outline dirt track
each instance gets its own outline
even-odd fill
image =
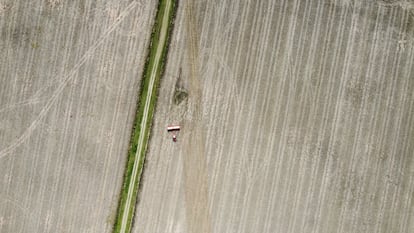
[[[132,124],[139,84],[148,45],[156,5],[155,1],[102,1],[20,0],[16,1],[0,0],[0,128],[0,232],[14,233],[27,232],[41,233],[50,232],[110,232],[115,215]]]
[[[162,82],[153,131],[135,223],[135,232],[299,232],[385,232],[414,232],[414,203],[413,199],[414,156],[414,85],[413,58],[414,29],[413,6],[403,0],[391,4],[380,1],[199,1],[193,6],[187,0],[181,0],[165,76]],[[182,123],[182,130],[175,145],[165,130],[166,124]],[[177,106],[173,102],[174,90],[177,85],[187,89],[190,97]]]
[[[142,189],[133,232],[218,232],[268,232],[299,233],[388,232],[414,233],[414,95],[414,32],[413,5],[407,1],[298,0],[228,1],[197,1],[181,0],[171,45],[166,73],[162,83]],[[0,124],[0,232],[109,232],[114,219],[141,72],[155,9],[155,1],[120,1],[0,0]],[[173,143],[164,126],[171,123],[180,123],[182,127],[177,143]],[[189,98],[178,105],[173,102],[174,90],[177,86],[188,90]]]
[[[128,190],[126,202],[122,216],[120,233],[129,233],[131,230],[131,224],[127,221],[133,222],[130,217],[130,213],[134,214],[135,212],[136,200],[134,195],[137,191],[139,186],[139,181],[141,177],[142,171],[139,164],[145,157],[147,145],[147,140],[150,134],[150,127],[147,127],[148,123],[153,121],[153,116],[150,112],[150,106],[155,103],[155,95],[157,88],[156,80],[159,80],[162,64],[164,58],[163,54],[168,41],[168,35],[170,27],[170,18],[174,2],[171,0],[167,0],[165,3],[164,14],[161,21],[157,23],[161,24],[159,35],[158,46],[153,50],[155,51],[154,62],[149,67],[150,74],[148,78],[149,82],[148,88],[146,89],[147,95],[144,97],[140,96],[141,100],[140,101],[145,105],[140,124],[140,129],[137,145],[135,159],[132,171],[131,179],[128,185]],[[158,9],[158,13],[162,10]],[[116,228],[114,231],[117,232]]]

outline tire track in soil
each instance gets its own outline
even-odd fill
[[[199,40],[197,32],[196,23],[195,6],[193,2],[187,1],[185,7],[185,11],[188,48],[186,52],[189,69],[189,98],[188,117],[185,121],[186,132],[190,132],[184,140],[184,156],[183,160],[184,176],[184,186],[188,232],[193,233],[207,233],[211,232],[211,223],[208,205],[209,201],[208,194],[208,183],[207,168],[203,129],[201,124],[202,120],[202,91],[200,82],[198,58]]]
[[[68,84],[68,83],[74,79],[76,74],[83,65],[93,54],[97,48],[101,46],[106,39],[129,14],[133,10],[138,3],[134,1],[128,5],[124,11],[120,14],[116,20],[103,34],[86,52],[78,61],[74,67],[63,77],[61,82],[52,95],[47,103],[42,109],[38,115],[35,119],[19,138],[2,150],[0,152],[0,159],[8,155],[24,142],[33,132],[34,130],[39,124],[56,101],[58,97],[62,92]]]

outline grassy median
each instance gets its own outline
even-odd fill
[[[173,22],[177,6],[176,0],[171,0],[171,6],[169,12],[165,12],[167,0],[160,0],[158,4],[156,18],[153,26],[147,58],[144,68],[138,100],[131,137],[130,144],[128,151],[128,156],[120,198],[113,230],[114,233],[120,232],[121,226],[129,189],[130,189],[130,182],[132,178],[133,167],[137,158],[139,160],[137,176],[133,192],[132,201],[133,204],[128,212],[127,232],[130,232],[132,224],[140,181],[144,165],[146,151],[151,129],[153,113],[154,113],[161,76],[162,76],[167,55],[170,38],[173,26]],[[137,153],[137,145],[141,132],[141,123],[143,119],[144,110],[149,87],[151,72],[156,68],[156,76],[152,95],[151,96],[148,114],[148,121],[147,121],[142,150]],[[162,26],[162,21],[165,14],[169,14],[167,33],[165,43],[160,45],[160,34]],[[162,46],[162,54],[157,68],[154,64],[155,62],[156,52],[159,46]]]

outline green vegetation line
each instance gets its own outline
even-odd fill
[[[160,80],[163,72],[168,50],[168,44],[172,28],[177,5],[175,0],[160,0],[158,6],[156,17],[152,31],[148,55],[144,68],[143,77],[141,83],[139,98],[131,136],[125,173],[116,217],[113,229],[113,233],[126,233],[131,231],[132,224],[141,176],[144,164],[146,151],[151,129],[152,119],[155,108]]]

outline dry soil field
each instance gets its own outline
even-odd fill
[[[134,227],[134,232],[221,233],[225,232],[294,233],[324,233],[360,232],[407,233],[414,232],[414,45],[414,5],[406,1],[300,0],[226,1],[202,0],[198,1],[180,0],[166,72],[163,78]],[[173,143],[165,128],[169,123],[180,123],[182,127],[177,143]],[[172,99],[176,88],[187,89],[189,97],[177,105]]]
[[[140,80],[156,6],[156,1],[144,0],[133,1],[121,0],[0,0],[0,195],[0,233],[43,233],[50,232],[97,233],[110,232],[116,211],[129,140]]]

